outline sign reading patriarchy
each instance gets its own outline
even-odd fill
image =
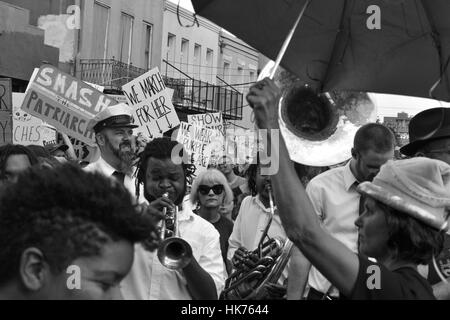
[[[11,79],[7,78],[0,78],[0,145],[4,145],[12,142],[12,84]]]
[[[126,84],[122,88],[128,101],[129,106],[133,107],[135,123],[140,126],[134,132],[140,132],[151,139],[161,136],[166,132],[178,126],[180,122],[173,105],[171,95],[163,80],[158,68],[154,68],[143,75]]]
[[[118,104],[115,100],[103,94],[86,83],[67,74],[50,65],[42,65],[35,78],[31,83],[28,90],[21,109],[55,127],[59,131],[90,145],[95,143],[94,136],[94,132],[87,128],[89,121],[98,113],[106,108]]]

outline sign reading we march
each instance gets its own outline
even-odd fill
[[[35,78],[30,84],[21,109],[55,127],[59,131],[90,145],[95,143],[94,136],[94,132],[88,129],[88,122],[98,113],[110,106],[117,105],[116,101],[98,91],[84,82],[69,75],[50,65],[42,65]]]
[[[139,125],[135,132],[141,132],[146,136],[152,139],[156,137],[162,136],[164,132],[168,131],[178,126],[180,122],[172,102],[172,98],[170,92],[166,86],[158,68],[154,68],[143,75],[126,84],[122,88],[129,104],[133,109],[135,124]]]

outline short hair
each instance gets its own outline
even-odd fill
[[[181,149],[179,156],[183,159],[185,158],[187,154],[184,148],[181,144],[166,137],[157,138],[149,142],[146,146],[143,152],[139,155],[139,159],[137,172],[136,187],[136,196],[139,197],[140,195],[140,185],[144,185],[146,178],[147,165],[149,158],[153,157],[153,158],[161,160],[168,159],[172,159],[172,151],[177,147]],[[183,162],[182,161],[182,165],[185,177],[185,191],[186,189],[187,183],[191,184],[194,177],[194,174],[196,169],[195,165]],[[144,187],[144,195],[147,200],[149,198]]]
[[[65,164],[53,169],[36,167],[27,170],[19,175],[17,183],[3,187],[0,194],[0,284],[3,284],[17,276],[21,255],[26,248],[33,247],[41,250],[52,272],[56,274],[61,272],[77,258],[97,255],[106,242],[111,241],[126,240],[133,243],[156,238],[156,229],[148,215],[138,213],[137,207],[133,203],[131,195],[124,186],[109,178],[103,176],[99,173],[86,172],[72,164]]]
[[[224,186],[225,196],[224,195],[223,205],[228,205],[232,204],[233,200],[233,193],[225,176],[219,170],[215,169],[209,169],[202,172],[197,176],[192,185],[191,190],[190,197],[191,203],[195,205],[199,201],[198,192],[198,187],[202,184],[206,184],[204,183],[210,184],[215,183],[220,184]]]
[[[385,153],[390,151],[394,149],[395,145],[395,139],[394,135],[391,130],[387,127],[381,124],[375,123],[369,123],[359,128],[355,135],[354,140],[354,149],[360,152],[365,152],[369,150],[372,150],[377,153]]]
[[[428,264],[434,254],[436,257],[442,251],[444,240],[444,232],[438,230],[431,227],[414,218],[407,214],[392,208],[382,202],[375,200],[380,208],[384,211],[389,235],[387,246],[392,252],[396,253],[396,259],[412,262],[416,264]]]
[[[5,173],[5,169],[8,158],[13,155],[26,155],[28,158],[30,162],[31,166],[38,164],[38,160],[31,150],[24,146],[20,145],[6,144],[8,145],[1,146],[0,149],[0,178],[3,178]]]

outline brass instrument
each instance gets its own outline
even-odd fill
[[[280,66],[275,73],[274,81],[282,91],[282,95],[279,105],[279,119],[280,131],[284,138],[291,160],[304,165],[319,167],[335,165],[343,162],[351,158],[351,150],[356,131],[363,125],[377,120],[377,108],[370,95],[364,92],[340,91],[327,92],[318,94],[317,91]],[[269,75],[274,65],[274,61],[269,61],[258,76],[258,82]]]
[[[178,270],[187,266],[190,262],[192,258],[192,249],[188,242],[180,238],[178,226],[178,207],[176,206],[174,211],[172,212],[166,208],[163,209],[163,213],[165,217],[162,221],[160,232],[160,243],[157,252],[158,258],[162,265],[171,270]],[[168,193],[164,193],[163,197],[168,197]]]
[[[283,240],[279,238],[269,238],[268,233],[274,214],[274,207],[271,189],[269,185],[269,197],[271,214],[262,235],[257,248],[253,251],[247,253],[247,260],[257,257],[258,261],[252,269],[248,270],[243,263],[236,265],[236,269],[227,280],[225,284],[225,288],[220,298],[227,300],[246,300],[259,299],[265,289],[266,284],[273,283],[277,283],[289,259],[292,250],[293,244],[289,239]]]

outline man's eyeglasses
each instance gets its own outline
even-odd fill
[[[211,187],[206,185],[200,185],[198,188],[199,193],[203,195],[208,195],[211,189],[215,195],[220,195],[224,190],[224,186],[220,184],[219,185],[215,185]]]

